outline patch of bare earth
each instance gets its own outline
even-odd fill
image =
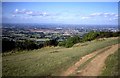
[[[102,51],[107,50],[105,49],[111,47],[109,46],[107,47],[106,47],[102,49],[95,51],[87,55],[86,55],[83,57],[77,62],[72,66],[66,70],[66,71],[61,74],[61,76],[68,76],[73,73],[77,70],[79,66],[88,60],[93,57],[98,53]],[[80,74],[78,75],[80,75],[84,74],[84,70],[82,70]],[[98,63],[94,64],[97,65],[97,64]],[[88,71],[87,69],[86,71]],[[105,53],[106,53],[106,52],[105,51]],[[101,57],[101,56],[100,55],[100,57]],[[99,63],[99,60],[98,61]],[[89,67],[88,66],[88,68],[89,68]],[[94,69],[94,68],[93,67],[93,69]]]
[[[98,76],[101,72],[102,68],[104,67],[106,58],[110,55],[117,51],[118,49],[118,44],[116,45],[112,45],[112,47],[106,51],[98,55],[89,63],[88,64],[84,69],[82,69],[78,75],[79,76]]]

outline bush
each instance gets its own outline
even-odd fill
[[[47,46],[57,46],[58,44],[57,40],[55,39],[47,41],[44,43],[44,47]]]
[[[80,37],[76,36],[72,37],[70,37],[66,40],[62,42],[58,42],[60,43],[57,45],[62,46],[63,46],[68,48],[73,46],[75,44],[79,42],[80,42]]]
[[[38,49],[38,45],[33,41],[29,40],[26,40],[22,41],[17,41],[16,44],[16,49],[21,50],[29,50]]]
[[[67,41],[65,45],[66,49],[67,48],[71,47],[75,44],[71,41]]]
[[[97,32],[92,31],[88,33],[83,36],[82,40],[85,41],[89,41],[93,40],[99,36],[100,34],[101,33]]]
[[[120,36],[120,32],[98,32],[92,31],[88,33],[83,36],[83,38],[81,38],[78,36],[70,37],[66,40],[62,42],[58,42],[60,43],[57,45],[62,46],[63,46],[68,48],[73,46],[75,44],[81,42],[89,41],[100,38],[104,38],[115,37]]]
[[[63,42],[60,42],[59,41],[58,46],[66,46],[64,45],[66,44],[64,40]]]
[[[10,51],[14,49],[15,49],[15,42],[12,40],[6,39],[2,39],[2,52]]]

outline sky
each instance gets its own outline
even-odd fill
[[[2,22],[5,23],[47,23],[64,24],[84,24],[105,25],[117,25],[118,23],[118,3],[116,2],[2,2]]]
[[[22,2],[20,1],[25,2],[119,2],[119,0],[2,0],[2,2]]]

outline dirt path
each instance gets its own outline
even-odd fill
[[[111,48],[104,52],[95,57],[85,68],[81,70],[81,72],[77,75],[80,76],[98,76],[100,73],[105,64],[106,63],[104,63],[107,57],[111,54],[112,54],[118,50],[118,43],[117,45],[113,45]]]
[[[75,72],[75,71],[78,67],[89,59],[93,57],[98,53],[107,49],[108,48],[110,48],[110,46],[104,48],[91,53],[83,57],[77,62],[72,66],[66,70],[66,71],[61,74],[61,76],[67,76]]]
[[[112,54],[118,50],[118,44],[114,45],[110,46],[112,47],[109,46],[104,48],[91,53],[83,57],[77,62],[72,66],[66,70],[66,71],[61,74],[61,76],[68,76],[76,71],[80,65],[87,61],[89,59],[93,57],[98,53],[102,51],[105,51],[103,52],[98,55],[89,63],[88,64],[85,68],[80,70],[78,74],[78,76],[98,76],[100,73],[102,69],[105,64],[106,63],[104,63],[107,57],[111,54]],[[107,49],[108,48],[110,49]]]

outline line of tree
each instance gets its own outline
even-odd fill
[[[48,46],[63,46],[68,48],[73,46],[75,44],[81,42],[89,41],[99,38],[105,38],[112,37],[116,37],[120,36],[120,32],[96,32],[92,31],[86,34],[81,38],[78,36],[70,37],[67,39],[61,42],[58,42],[57,39],[50,40],[45,42],[46,43],[39,44],[34,41],[28,40],[19,41],[15,41],[7,39],[2,39],[2,52],[7,52],[13,50],[31,50],[40,48]]]
[[[2,39],[2,52],[10,51],[14,49],[15,47],[15,42],[12,40],[6,39]]]
[[[120,32],[98,32],[92,31],[86,34],[81,38],[78,36],[71,37],[66,40],[62,42],[58,42],[60,43],[57,45],[62,46],[63,46],[67,48],[71,47],[75,44],[80,42],[84,42],[89,41],[100,38],[105,38],[112,37],[116,37],[120,36]]]
[[[116,37],[120,36],[120,32],[98,32],[92,31],[88,33],[83,36],[82,41],[89,41],[100,38],[107,38],[112,37]]]
[[[31,50],[40,48],[48,46],[57,46],[58,44],[57,40],[55,39],[47,41],[43,43],[39,44],[37,42],[30,40],[29,40],[15,41],[7,39],[2,39],[2,52],[8,52],[12,50],[16,50],[14,51],[18,50],[16,51],[25,50]]]

